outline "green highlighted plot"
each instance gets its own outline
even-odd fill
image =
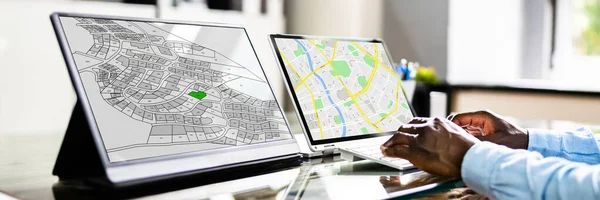
[[[375,63],[375,60],[368,55],[364,55],[363,59],[365,62],[367,64],[372,67],[374,67]]]
[[[405,110],[409,110],[409,106],[405,103],[402,103],[401,105]]]
[[[321,49],[325,49],[325,46],[321,44],[316,44],[317,47]]]
[[[333,66],[335,73],[336,71],[338,75],[345,77],[349,77],[351,70],[347,62],[345,61],[332,61],[331,64]]]
[[[348,107],[349,106],[353,105],[355,102],[352,100],[349,101],[344,103],[344,106]]]
[[[394,101],[390,100],[388,105],[387,108],[390,109],[393,104],[393,102]]]
[[[305,53],[303,49],[302,49],[300,45],[297,45],[297,49],[298,50],[294,51],[294,55],[297,57]]]
[[[337,116],[334,116],[334,120],[336,124],[341,124],[341,117],[339,115],[335,115]]]
[[[201,91],[193,91],[188,94],[188,95],[195,98],[199,100],[201,100],[207,96],[207,94],[205,92]]]
[[[348,45],[348,49],[351,51],[353,56],[358,56],[359,54],[356,50],[354,46],[350,45]]]
[[[365,77],[366,76],[359,76],[357,80],[359,84],[362,88],[365,88],[367,83],[367,81]]]
[[[322,109],[324,107],[323,103],[321,99],[316,99],[315,102],[317,110],[318,109]]]
[[[361,130],[360,131],[364,134],[368,134],[368,130],[364,127],[363,127],[359,129]]]

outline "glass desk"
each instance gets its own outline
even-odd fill
[[[138,190],[135,195],[128,195],[127,198],[157,199],[358,199],[405,198],[448,199],[469,197],[480,198],[477,194],[465,187],[461,181],[445,179],[416,171],[401,172],[384,166],[366,161],[350,162],[336,158],[306,160],[302,165],[285,167],[263,173],[234,176],[229,179],[209,182],[202,176],[187,180],[181,187],[180,181],[176,181]],[[17,133],[0,136],[0,192],[21,199],[38,199],[98,197],[111,192],[97,191],[90,189],[73,188],[57,183],[57,177],[50,175],[64,134],[63,130],[43,133]],[[511,120],[522,127],[549,129],[574,129],[583,125],[600,134],[600,126],[563,121],[543,120]],[[132,193],[129,191],[121,191],[125,193]]]
[[[367,161],[349,162],[337,157],[331,157],[322,159],[304,160],[302,164],[298,165],[278,167],[277,169],[255,174],[251,173],[246,173],[230,175],[228,179],[217,179],[201,175],[184,180],[177,180],[166,183],[158,183],[152,186],[133,190],[110,191],[76,185],[71,185],[60,182],[51,173],[64,133],[58,131],[40,134],[17,134],[5,135],[0,138],[0,197],[6,196],[1,193],[20,199],[116,199],[111,197],[153,199],[345,199],[376,199],[392,197],[412,198],[417,197],[435,197],[440,199],[455,198],[474,193],[464,188],[456,189],[450,188],[463,187],[462,182],[429,175],[418,171],[401,172],[391,168]]]
[[[423,197],[449,190],[453,188],[465,186],[460,181],[432,175],[416,170],[401,172],[395,169],[367,161],[350,162],[342,160],[338,157],[320,159],[313,159],[304,163],[298,167],[264,175],[207,185],[200,187],[185,189],[142,198],[143,199],[246,199],[366,199],[382,199],[398,197]]]

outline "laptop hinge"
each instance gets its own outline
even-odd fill
[[[333,155],[335,150],[335,146],[333,145],[327,145],[323,147],[326,148],[322,151],[322,155]]]

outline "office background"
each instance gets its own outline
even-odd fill
[[[247,26],[256,50],[277,95],[287,110],[293,112],[277,65],[267,39],[267,33],[285,33],[350,37],[384,38],[396,62],[403,58],[436,68],[437,77],[449,85],[506,86],[520,88],[538,88],[560,92],[540,95],[534,92],[513,92],[481,90],[459,91],[448,97],[453,100],[451,112],[488,108],[500,113],[527,119],[557,120],[572,120],[587,123],[600,122],[593,117],[600,111],[598,96],[565,95],[559,91],[576,91],[593,94],[600,90],[600,80],[596,78],[600,71],[599,46],[594,46],[593,38],[600,35],[590,24],[599,22],[598,12],[586,8],[598,1],[590,0],[449,0],[273,0],[239,0],[217,1],[206,0],[106,1],[60,0],[0,0],[0,27],[0,57],[1,63],[0,84],[0,134],[41,134],[65,131],[76,98],[48,17],[51,12],[57,11],[185,20],[241,24]]]

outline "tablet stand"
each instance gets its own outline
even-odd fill
[[[101,159],[92,135],[91,129],[84,113],[81,103],[77,101],[73,110],[55,165],[53,171],[53,175],[57,175],[60,180],[99,178],[107,177],[103,165]]]

